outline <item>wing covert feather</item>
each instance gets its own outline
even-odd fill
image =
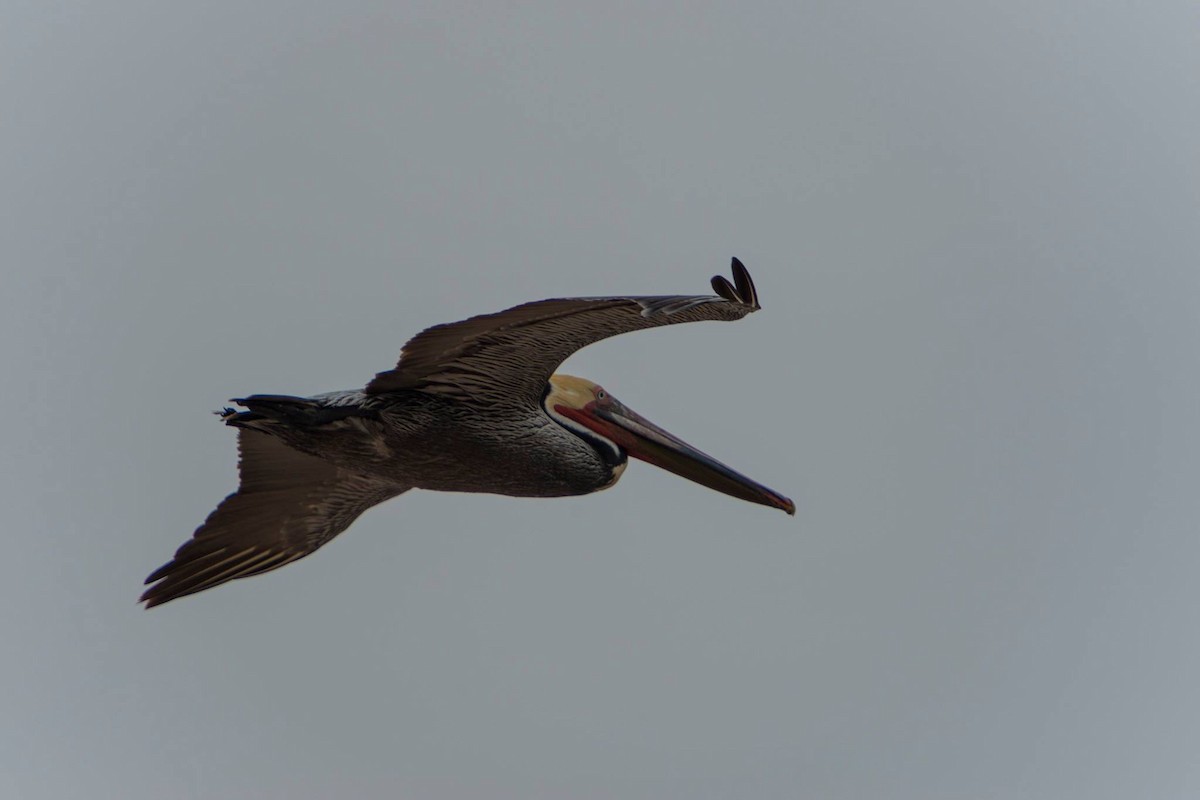
[[[711,281],[718,295],[688,295],[550,299],[527,303],[496,313],[427,328],[405,344],[395,369],[378,373],[365,389],[369,395],[411,389],[466,398],[482,396],[526,403],[538,402],[552,373],[569,355],[590,344],[623,333],[665,325],[707,320],[734,321],[760,308],[752,280],[737,258],[733,260],[734,284],[719,275]]]

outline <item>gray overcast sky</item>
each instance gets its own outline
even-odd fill
[[[0,271],[5,556],[0,562],[0,795],[16,798],[993,798],[1200,797],[1199,464],[1200,8],[1193,2],[934,2],[631,6],[265,3],[6,3],[0,28]],[[360,386],[422,327],[546,296],[701,292],[735,254],[754,272],[765,310],[736,325],[683,326],[614,339],[574,356],[565,369],[602,382],[632,408],[798,502],[796,518],[737,501],[636,462],[613,491],[553,502],[414,492],[372,511],[324,551],[289,568],[143,613],[135,604],[142,578],[166,559],[236,482],[234,436],[208,413],[246,392],[307,393]]]

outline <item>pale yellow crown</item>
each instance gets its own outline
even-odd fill
[[[584,378],[563,374],[555,374],[550,377],[549,381],[551,388],[547,403],[552,409],[554,405],[563,405],[570,408],[581,409],[588,403],[596,399],[596,393],[600,388],[597,384]]]

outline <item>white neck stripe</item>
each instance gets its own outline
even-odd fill
[[[582,439],[598,449],[602,447],[610,453],[612,463],[617,464],[621,463],[624,459],[622,452],[616,444],[593,430],[582,425],[576,421],[564,416],[555,410],[548,396],[544,407],[549,416],[560,425],[578,436]]]

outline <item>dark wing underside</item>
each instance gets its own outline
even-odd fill
[[[145,582],[152,585],[141,597],[147,608],[239,578],[270,571],[310,554],[344,530],[366,509],[405,491],[409,488],[347,471],[318,458],[293,450],[271,435],[248,429],[239,429],[239,440],[241,484],[237,492],[228,496],[176,553],[174,559],[151,574]]]
[[[537,404],[553,371],[574,352],[590,344],[618,334],[664,325],[707,320],[735,321],[760,308],[755,288],[746,269],[737,258],[732,261],[734,282],[717,275],[711,283],[718,296],[658,296],[552,299],[527,303],[499,312],[432,327],[418,334],[405,345],[396,368],[379,374],[365,387],[368,395],[408,389],[465,397],[486,396]]]

